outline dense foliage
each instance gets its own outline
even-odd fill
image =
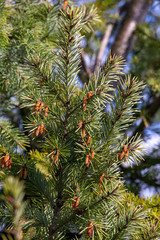
[[[0,222],[4,229],[1,238],[28,239],[108,239],[112,240],[119,239],[160,239],[159,199],[156,195],[151,201],[140,199],[127,191],[119,168],[123,164],[137,163],[142,160],[141,140],[136,136],[131,139],[127,138],[125,131],[134,120],[137,110],[136,106],[140,101],[144,85],[142,81],[123,74],[124,61],[121,57],[109,56],[103,68],[97,71],[82,88],[79,83],[78,76],[80,65],[80,48],[83,33],[90,30],[95,22],[100,20],[94,7],[87,11],[85,7],[74,7],[66,1],[53,5],[45,1],[14,1],[14,4],[10,4],[6,1],[1,1],[0,9],[1,13],[0,17],[2,26],[0,58],[0,91],[1,95],[0,144],[0,162],[1,168],[0,175],[2,183],[0,215]],[[114,81],[119,81],[119,89],[113,93],[112,85]],[[111,108],[106,111],[106,104]]]

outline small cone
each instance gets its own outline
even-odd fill
[[[123,147],[123,151],[126,152],[127,150],[127,146],[125,144]]]
[[[40,132],[40,126],[38,126],[37,131],[36,129],[35,135],[38,136]]]
[[[93,92],[91,90],[87,95],[88,99],[91,98]]]
[[[38,111],[39,111],[39,107],[41,103],[41,101],[38,101],[35,106],[35,110]]]
[[[101,196],[103,193],[102,188],[100,188],[99,195]]]
[[[83,126],[82,129],[82,138],[86,137],[85,136],[85,131],[86,133],[85,126]]]
[[[39,107],[39,111],[40,113],[43,107],[44,107],[44,103],[42,101]]]
[[[74,196],[73,198],[72,205],[75,210],[77,209],[79,204],[80,200],[78,197]]]
[[[125,152],[123,150],[122,152],[119,156],[119,159],[122,160],[125,154]]]
[[[83,100],[82,102],[85,104],[87,104],[87,99],[88,99],[87,95],[86,95]]]
[[[12,159],[10,157],[9,162],[8,168],[11,169],[11,167]]]
[[[62,8],[64,10],[67,8],[68,2],[69,1],[65,0]]]
[[[40,134],[43,134],[44,130],[44,124],[41,124],[40,127]]]
[[[54,158],[54,163],[56,164],[57,163],[60,152],[58,150]]]
[[[101,173],[103,174],[100,176],[99,183],[102,184],[102,182],[105,176],[105,173]]]
[[[93,234],[93,230],[94,226],[93,227],[93,222],[92,220],[89,224],[87,232],[87,235],[91,238]]]
[[[80,121],[78,127],[79,128],[81,128],[83,124],[83,121]]]
[[[88,146],[91,141],[91,136],[88,136],[86,143]]]
[[[95,154],[95,152],[93,151],[91,151],[91,159],[93,159]]]
[[[84,104],[83,109],[83,111],[86,111],[87,104]]]
[[[48,106],[45,106],[45,113],[44,114],[46,118],[48,114]]]
[[[85,160],[86,166],[87,167],[89,167],[90,161],[89,155],[88,153]]]

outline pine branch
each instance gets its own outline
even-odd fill
[[[117,233],[113,235],[112,240],[117,240],[122,238],[133,234],[134,235],[136,235],[136,231],[138,232],[139,229],[137,228],[136,227],[135,232],[131,233],[133,232],[127,233],[129,232],[129,228],[133,225],[137,225],[136,221],[139,222],[139,226],[140,225],[142,224],[142,220],[145,218],[145,214],[143,212],[143,206],[137,206],[130,215],[126,214],[125,218],[125,222],[123,218],[122,221],[124,222],[119,221],[119,224]],[[139,228],[141,228],[140,226]]]
[[[15,179],[11,176],[10,176],[3,181],[3,195],[1,192],[1,198],[4,202],[5,206],[3,210],[5,213],[6,215],[6,211],[9,211],[10,216],[14,217],[13,218],[13,224],[12,226],[12,221],[8,223],[9,222],[5,222],[6,225],[11,225],[9,228],[9,232],[13,234],[17,240],[19,240],[21,239],[21,235],[23,224],[22,217],[25,207],[26,204],[25,203],[23,200],[24,196],[24,187],[22,183],[17,179]]]
[[[89,210],[87,209],[91,209],[96,206],[100,203],[105,200],[105,201],[117,191],[119,187],[116,187],[112,192],[108,192],[106,196],[102,196],[99,200],[96,201],[86,208],[78,210],[77,209],[75,213],[74,213],[67,219],[61,224],[58,225],[60,226],[56,226],[58,227],[54,229],[53,233],[57,232],[57,231],[65,226],[72,221],[78,216],[76,215],[82,215],[84,214]],[[48,240],[50,240],[49,238]]]
[[[137,79],[128,77],[128,79],[126,79],[127,84],[123,85],[123,81],[119,81],[122,87],[123,88],[118,90],[119,98],[115,93],[115,98],[116,106],[114,109],[112,106],[111,114],[106,115],[106,118],[105,123],[106,121],[110,124],[106,126],[107,133],[105,137],[109,140],[107,141],[114,141],[116,133],[118,132],[116,130],[118,126],[119,132],[120,134],[123,133],[130,123],[134,121],[134,115],[133,117],[134,110],[131,108],[136,104],[137,104],[139,100],[137,97],[138,94],[140,94],[143,88],[143,83],[137,81]]]
[[[7,121],[8,122],[1,121],[0,127],[1,133],[2,134],[1,137],[5,139],[3,140],[9,143],[13,146],[14,146],[16,142],[16,145],[20,146],[20,147],[25,149],[25,146],[29,145],[28,144],[28,139],[27,137],[23,135],[23,133],[18,130],[19,129],[13,128],[13,126]]]

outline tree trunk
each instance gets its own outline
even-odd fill
[[[153,1],[154,0],[132,0],[129,7],[127,12],[123,20],[122,21],[121,26],[118,32],[114,42],[112,46],[111,51],[112,55],[116,54],[114,55],[122,56],[126,59],[129,52],[133,46],[135,40],[134,33],[136,26],[144,21],[147,14],[148,10],[151,5]]]

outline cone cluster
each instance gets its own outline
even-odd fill
[[[53,164],[56,164],[58,160],[60,153],[58,150],[57,146],[56,148],[54,148],[53,147],[52,152],[50,156],[52,160],[54,158],[53,162],[55,163]]]
[[[76,210],[78,208],[80,200],[78,197],[74,196],[73,199],[72,203],[72,207]]]
[[[9,153],[3,153],[0,157],[0,164],[4,170],[5,169],[8,167],[10,170],[11,166],[12,160],[9,155]]]
[[[33,111],[35,114],[36,116],[37,114],[38,113],[43,112],[44,116],[47,117],[48,113],[48,105],[45,105],[44,102],[38,101],[37,102],[33,107]]]
[[[33,135],[37,136],[41,135],[44,136],[46,132],[44,126],[43,122],[41,125],[39,125],[35,131],[35,134]]]
[[[128,158],[128,155],[129,155],[129,148],[127,148],[127,145],[124,145],[123,148],[122,152],[121,152],[118,154],[118,159],[121,160],[124,158],[124,161],[127,161]],[[124,157],[125,157],[125,158]]]

